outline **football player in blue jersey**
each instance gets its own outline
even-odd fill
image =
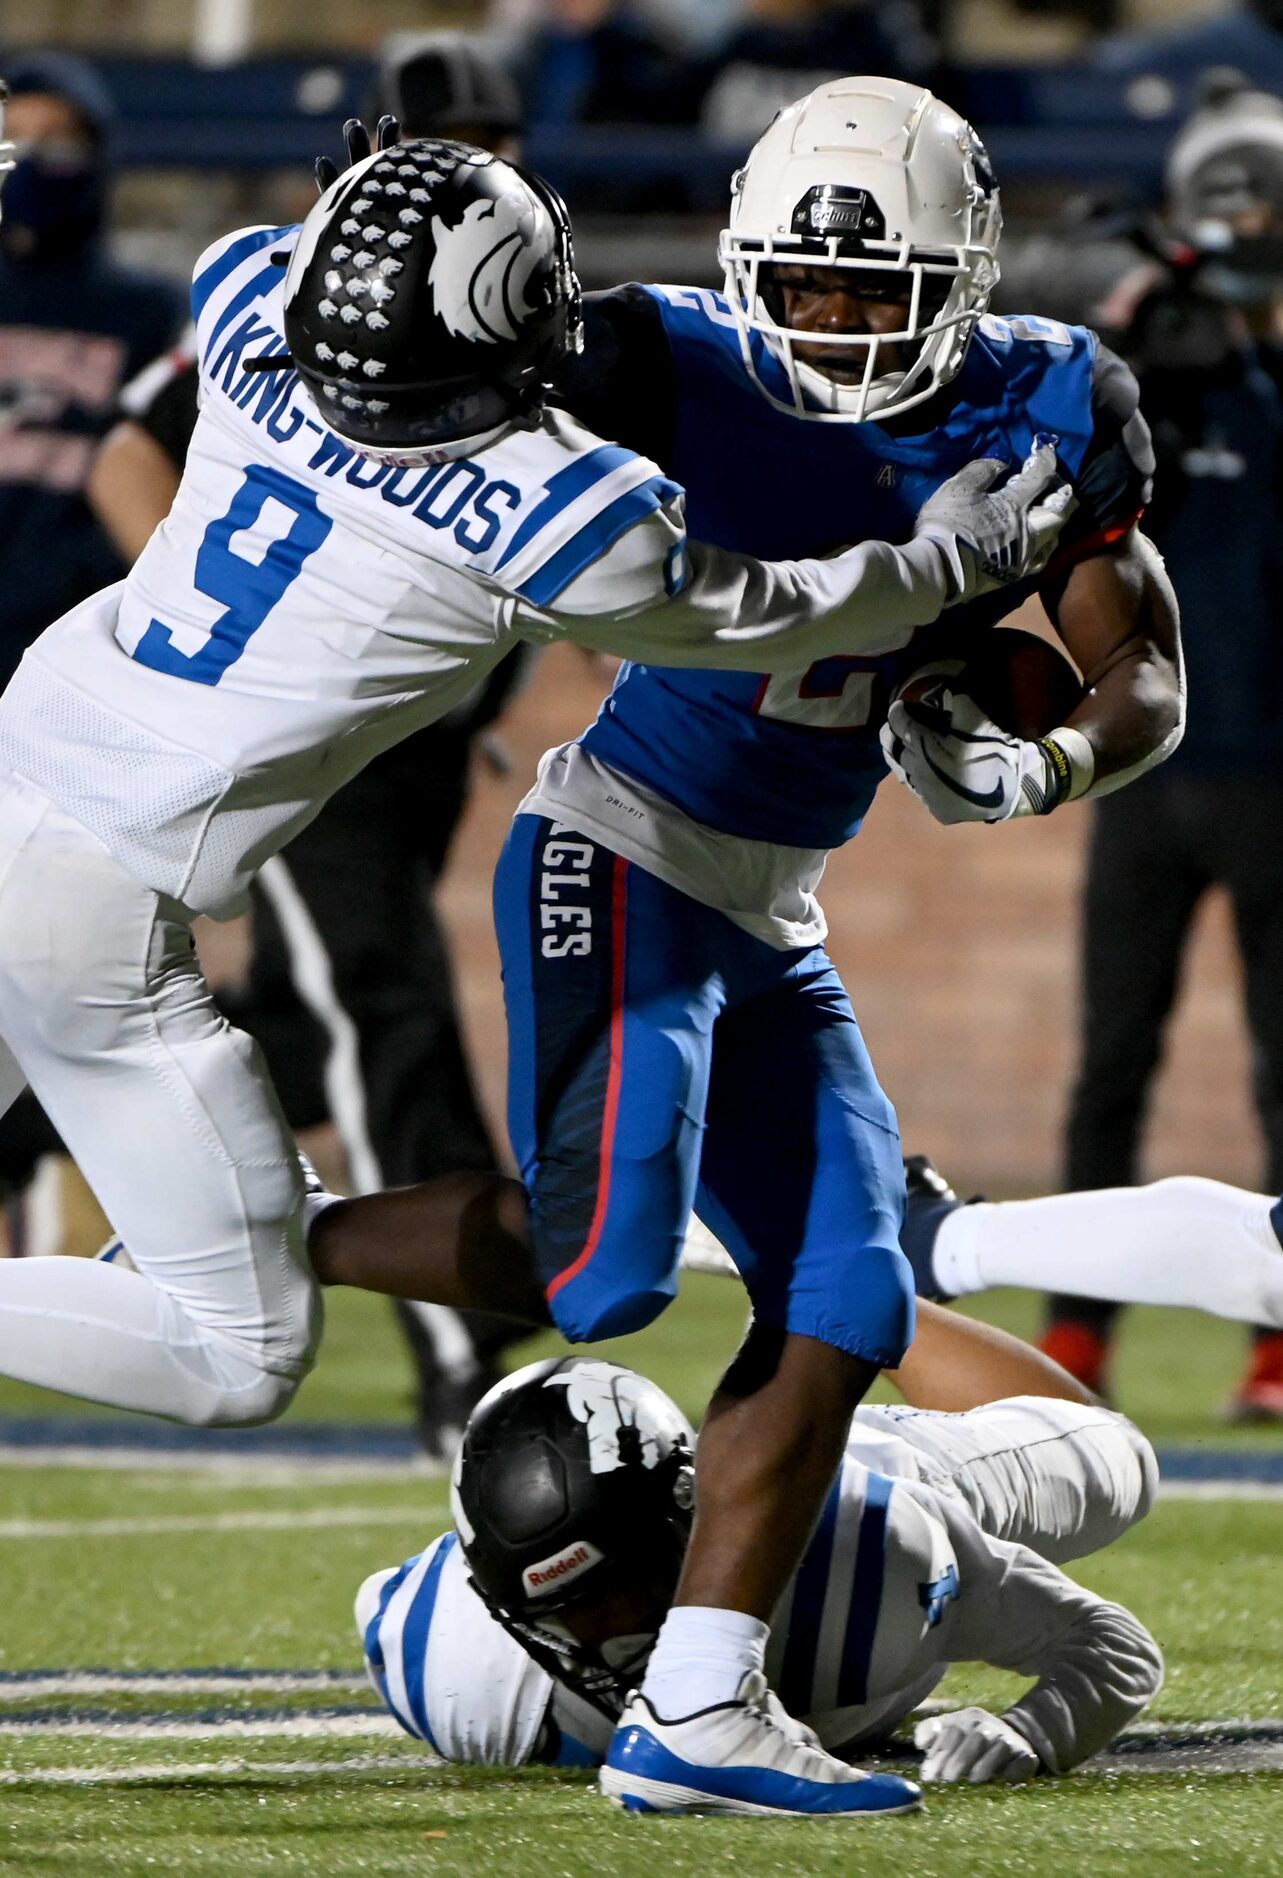
[[[952,1662],[984,1661],[1037,1679],[1001,1717],[976,1706],[918,1724],[926,1780],[983,1782],[1066,1772],[1103,1747],[1145,1707],[1162,1682],[1162,1654],[1141,1622],[1056,1569],[1108,1545],[1149,1511],[1158,1472],[1150,1445],[1131,1423],[1088,1399],[1081,1386],[1026,1344],[925,1304],[915,1344],[895,1380],[909,1406],[860,1408],[820,1524],[773,1620],[765,1664],[773,1713],[784,1696],[806,1725],[789,1724],[798,1752],[849,1752],[890,1735],[931,1692]],[[642,1376],[615,1364],[575,1357],[534,1364],[498,1385],[476,1410],[465,1435],[451,1496],[456,1526],[402,1566],[371,1575],[356,1597],[357,1625],[373,1684],[397,1722],[448,1760],[477,1764],[599,1765],[662,1620],[689,1533],[695,1437],[675,1405]],[[619,1790],[625,1805],[646,1811],[654,1794],[644,1778]],[[729,1795],[707,1797],[709,1811],[751,1811],[751,1802]]]
[[[828,850],[856,833],[889,762],[940,819],[999,821],[1121,786],[1175,747],[1184,719],[1176,610],[1159,561],[1136,530],[1153,464],[1132,378],[1089,332],[1037,318],[986,319],[1002,216],[993,175],[972,129],[927,91],[894,81],[855,78],[824,85],[777,118],[736,178],[723,251],[727,291],[631,286],[586,302],[585,347],[560,373],[563,403],[596,431],[645,452],[685,485],[694,532],[717,545],[762,554],[829,553],[854,536],[903,537],[920,505],[952,475],[979,486],[1050,439],[1078,500],[1061,552],[1039,580],[1013,576],[942,630],[888,631],[814,662],[754,675],[629,663],[585,735],[545,758],[500,862],[495,895],[510,1032],[509,1126],[529,1197],[529,1225],[508,1206],[506,1240],[432,1195],[370,1202],[368,1233],[399,1219],[416,1282],[442,1303],[521,1302],[516,1275],[533,1268],[551,1318],[575,1342],[642,1328],[670,1301],[692,1206],[730,1250],[751,1294],[755,1323],[712,1403],[700,1442],[698,1514],[675,1600],[602,1772],[608,1793],[644,1779],[654,1804],[693,1807],[734,1795],[754,1808],[834,1812],[869,1804],[849,1773],[790,1765],[777,1717],[754,1698],[771,1616],[825,1501],[853,1410],[879,1368],[898,1361],[913,1331],[912,1282],[897,1239],[905,1194],[897,1127],[830,959],[815,892]],[[1005,734],[960,691],[939,686],[926,707],[893,700],[895,688],[965,621],[984,628],[1038,592],[1089,687],[1067,724],[1034,741]],[[330,1277],[362,1272],[361,1232],[339,1215],[318,1230]]]
[[[633,287],[590,303],[585,351],[562,376],[564,398],[587,422],[649,453],[687,487],[692,524],[704,538],[758,553],[826,552],[866,530],[895,539],[925,496],[976,454],[1016,462],[1048,436],[1078,497],[1063,551],[1040,583],[1017,579],[961,617],[992,624],[1037,589],[1090,688],[1069,723],[1036,741],[1005,735],[962,694],[939,690],[927,709],[892,700],[897,683],[923,662],[931,633],[760,677],[627,665],[593,726],[545,759],[500,863],[495,896],[511,1037],[509,1124],[530,1197],[533,1251],[554,1321],[575,1341],[640,1328],[672,1298],[678,1250],[692,1205],[732,1253],[754,1302],[754,1327],[712,1403],[700,1449],[698,1515],[677,1596],[602,1773],[608,1793],[641,1780],[679,1807],[727,1792],[727,1759],[747,1765],[742,1704],[762,1661],[769,1619],[828,1491],[851,1413],[879,1367],[897,1362],[912,1332],[912,1288],[897,1240],[904,1190],[895,1117],[875,1078],[849,1002],[826,953],[816,889],[827,850],[855,834],[889,762],[942,820],[1002,820],[1125,783],[1174,748],[1183,722],[1176,612],[1160,564],[1134,529],[1147,495],[1151,455],[1131,376],[1086,332],[1038,319],[985,319],[997,271],[999,197],[983,150],[965,122],[925,91],[896,82],[852,78],[822,87],[776,119],[737,178],[723,247],[726,293]],[[773,1780],[747,1774],[742,1795],[769,1806]]]

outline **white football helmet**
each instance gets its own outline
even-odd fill
[[[850,76],[822,85],[778,115],[733,180],[730,222],[718,242],[726,289],[748,371],[772,405],[809,420],[850,423],[900,413],[924,402],[956,375],[999,275],[997,248],[1002,222],[998,191],[984,148],[969,124],[927,90],[899,80]],[[844,268],[889,276],[887,299],[905,298],[906,312],[901,330],[877,334],[797,332],[782,324],[783,302],[772,282],[772,263]],[[795,354],[799,342],[810,348],[837,345],[844,366],[863,348],[863,372],[837,379]],[[783,399],[761,379],[749,343],[754,332],[761,335],[787,376],[789,396]],[[900,349],[895,370],[885,368],[887,347]],[[878,296],[866,277],[868,298]]]

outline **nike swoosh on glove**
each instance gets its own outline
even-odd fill
[[[999,728],[965,692],[952,690],[953,669],[938,676],[929,690],[911,701],[895,696],[879,736],[891,772],[923,801],[936,819],[947,825],[970,821],[999,822],[1027,814],[1047,814],[1065,798],[1070,788],[1070,772],[1064,757],[1047,739],[1027,740]],[[919,671],[909,682],[920,681],[925,674]]]
[[[1022,1735],[1004,1719],[976,1706],[922,1721],[914,1731],[914,1745],[925,1753],[920,1778],[929,1783],[962,1782],[981,1784],[991,1781],[1018,1782],[1031,1778],[1040,1771],[1040,1759]]]

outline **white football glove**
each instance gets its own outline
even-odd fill
[[[1020,1733],[1004,1719],[976,1706],[921,1721],[914,1731],[914,1745],[925,1753],[919,1777],[927,1783],[966,1782],[977,1784],[994,1781],[1013,1783],[1027,1780],[1040,1772],[1040,1758]]]
[[[970,821],[999,822],[1030,814],[1047,814],[1070,794],[1075,775],[1065,748],[1051,738],[1029,740],[1004,730],[994,723],[966,692],[954,689],[959,663],[947,661],[914,674],[910,682],[931,679],[930,688],[918,699],[893,698],[879,736],[891,772],[920,798],[938,821],[948,824]]]
[[[997,490],[992,486],[1010,467],[1004,459],[975,459],[940,486],[919,511],[914,533],[951,537],[957,544],[963,584],[951,603],[969,600],[1034,576],[1047,565],[1075,499],[1071,487],[1058,478],[1055,439],[1038,440],[1018,472]]]

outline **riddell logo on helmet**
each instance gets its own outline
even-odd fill
[[[601,1561],[603,1553],[588,1541],[574,1543],[561,1551],[524,1569],[522,1573],[523,1584],[529,1596],[538,1597],[544,1595],[577,1577],[593,1565]]]

